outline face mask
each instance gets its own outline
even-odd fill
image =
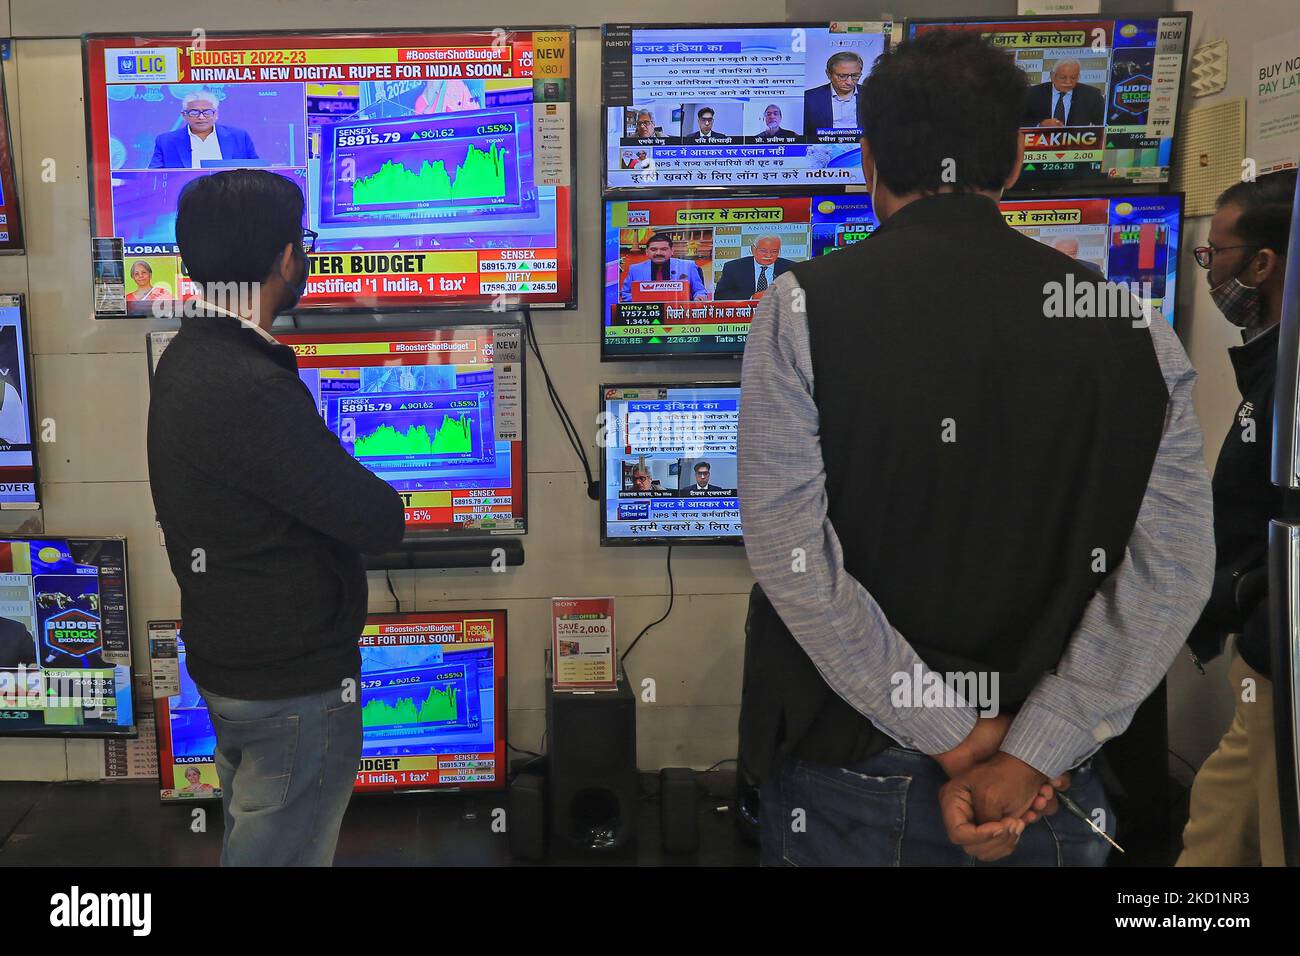
[[[309,271],[305,253],[299,252],[299,258],[302,266],[301,279],[291,286],[288,286],[291,297],[279,310],[283,313],[292,310],[298,303],[305,292]]]
[[[1253,329],[1263,321],[1258,287],[1246,286],[1235,275],[1224,282],[1210,288],[1211,297],[1226,319],[1235,326],[1245,329]],[[1238,274],[1246,269],[1244,264]]]

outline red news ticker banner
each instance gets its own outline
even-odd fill
[[[1031,17],[1020,21],[1012,20],[988,22],[946,23],[918,24],[915,28],[915,35],[919,37],[934,30],[957,30],[977,33],[989,37],[1006,37],[998,44],[1010,49],[1067,45],[1049,41],[1045,35],[1061,32],[1084,34],[1077,47],[1091,47],[1098,36],[1104,39],[1105,52],[1110,52],[1115,20],[1068,20],[1036,19]]]
[[[809,222],[811,218],[811,201],[808,197],[791,198],[761,197],[749,199],[698,199],[678,202],[659,200],[627,200],[626,205],[627,222],[622,228],[638,228],[656,227],[684,229],[721,225],[756,225],[766,223]],[[713,216],[705,217],[709,210],[718,211]]]
[[[1103,225],[1109,222],[1110,201],[1106,199],[1084,200],[1057,200],[1045,199],[1026,201],[1001,201],[999,205],[1004,217],[1015,225]],[[1078,214],[1069,216],[1068,222],[1063,216],[1056,221],[1049,219],[1035,219],[1036,215],[1048,214],[1053,212]]]

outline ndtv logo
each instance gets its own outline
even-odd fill
[[[148,936],[151,931],[151,893],[81,893],[78,886],[73,885],[68,893],[56,893],[51,898],[50,926],[61,928],[94,927],[130,927],[135,937]]]

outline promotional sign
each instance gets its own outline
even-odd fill
[[[552,685],[555,690],[584,691],[616,689],[617,681],[613,597],[596,598],[552,598],[552,649],[553,671]]]

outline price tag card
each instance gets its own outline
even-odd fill
[[[613,598],[557,598],[552,598],[552,633],[553,689],[570,691],[613,689],[617,688],[616,652],[615,648]]]

